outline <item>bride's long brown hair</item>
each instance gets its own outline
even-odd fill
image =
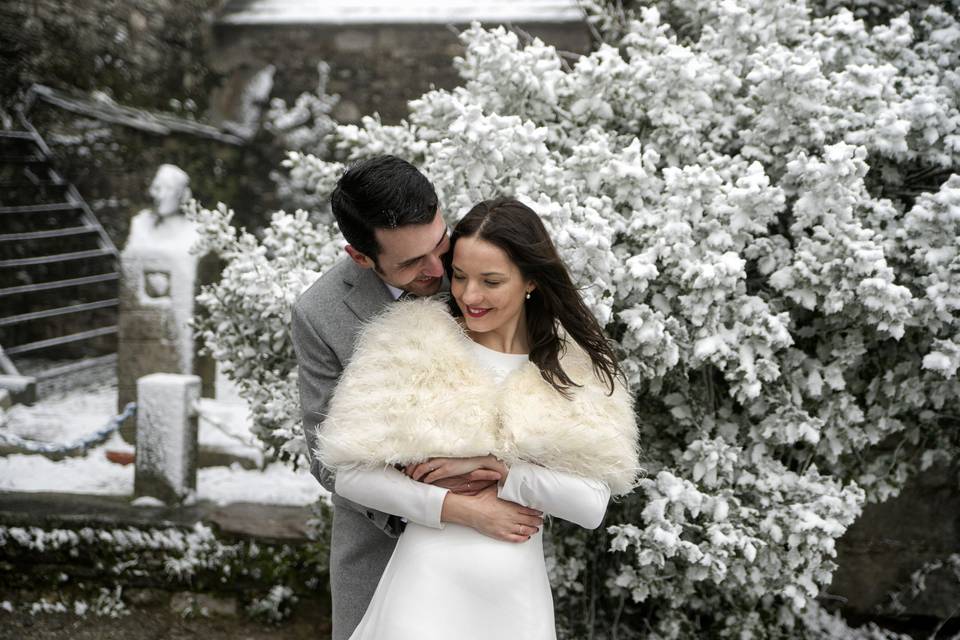
[[[599,324],[583,301],[539,216],[527,206],[513,198],[499,198],[481,202],[473,207],[460,221],[452,231],[450,248],[445,257],[447,274],[452,278],[452,259],[457,241],[461,238],[476,237],[497,246],[516,264],[524,278],[537,285],[526,302],[526,322],[530,348],[529,359],[539,368],[543,378],[563,395],[569,398],[569,388],[582,386],[571,379],[559,364],[565,348],[558,326],[562,326],[567,336],[578,344],[591,359],[594,373],[607,384],[612,395],[616,378],[623,376],[615,355]],[[449,304],[455,317],[463,315],[452,297]]]

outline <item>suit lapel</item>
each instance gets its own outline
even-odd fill
[[[344,282],[351,287],[344,297],[344,303],[362,323],[381,312],[387,304],[394,300],[380,278],[370,269],[364,269],[352,263],[350,268],[344,276]]]

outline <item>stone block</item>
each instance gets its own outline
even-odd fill
[[[151,373],[177,373],[190,374],[181,370],[181,365],[175,345],[165,341],[129,341],[124,344],[128,347],[127,357],[118,360],[118,377],[123,371],[123,377],[133,380]]]
[[[33,377],[18,375],[0,375],[0,390],[7,392],[6,401],[12,404],[16,403],[21,404],[33,404],[37,399],[37,380]]]
[[[122,409],[128,402],[137,400],[136,387],[137,381],[140,377],[154,373],[183,373],[180,369],[176,351],[171,345],[162,342],[142,341],[126,341],[125,346],[126,350],[123,358],[118,358],[117,362],[118,394],[118,409]]]
[[[180,329],[165,310],[155,308],[151,309],[138,309],[134,307],[127,307],[119,318],[118,331],[118,339],[125,341],[165,340],[173,344],[178,338]]]
[[[168,503],[183,501],[196,487],[198,415],[195,408],[200,396],[201,382],[199,376],[157,373],[139,378],[137,385],[138,405],[136,439],[136,463],[134,493],[136,497],[150,496]]]

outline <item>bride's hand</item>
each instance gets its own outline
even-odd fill
[[[435,483],[439,480],[466,475],[483,470],[487,472],[483,477],[471,478],[471,481],[478,480],[498,480],[506,475],[507,469],[501,462],[491,455],[466,458],[432,458],[420,464],[406,466],[406,472],[412,479],[430,484]]]
[[[543,523],[543,512],[498,498],[496,488],[490,487],[472,498],[451,493],[445,497],[441,519],[445,522],[452,522],[468,526],[483,534],[493,538],[509,542],[520,543],[528,540],[539,531]]]

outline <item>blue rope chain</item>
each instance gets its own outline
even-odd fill
[[[104,427],[86,436],[64,444],[49,443],[26,439],[14,434],[7,434],[0,432],[0,444],[14,447],[31,453],[58,454],[68,455],[79,452],[83,452],[103,442],[118,429],[125,420],[136,413],[137,406],[136,402],[128,402],[120,414],[110,419]]]

